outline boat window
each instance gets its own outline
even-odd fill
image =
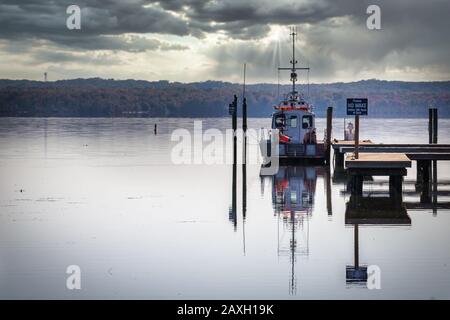
[[[296,204],[297,202],[297,194],[295,190],[291,190],[290,196],[290,200],[291,204]]]
[[[291,116],[290,119],[290,127],[295,128],[297,127],[297,116]]]
[[[304,190],[302,193],[302,203],[303,207],[311,207],[312,203],[312,199],[307,191]]]
[[[285,126],[285,116],[284,114],[280,114],[275,116],[275,128],[280,129],[280,128],[284,128]]]
[[[312,116],[308,115],[307,116],[303,116],[302,121],[302,128],[305,129],[311,128],[313,125],[312,120],[313,122]]]
[[[276,203],[279,204],[283,204],[284,202],[284,193],[282,192],[277,192],[276,195]]]

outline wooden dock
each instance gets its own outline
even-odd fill
[[[411,167],[411,161],[405,154],[401,153],[361,153],[358,159],[355,159],[353,154],[348,155],[345,162],[345,166],[350,169],[388,169],[407,168]]]
[[[436,206],[446,207],[449,203],[437,203],[437,196],[439,192],[437,188],[437,161],[450,161],[450,144],[438,144],[438,123],[437,108],[429,108],[429,119],[428,128],[429,144],[391,144],[375,143],[370,140],[359,140],[359,116],[355,115],[355,140],[346,141],[334,139],[331,143],[334,153],[334,159],[335,167],[333,173],[333,182],[339,181],[347,183],[347,189],[351,194],[352,209],[359,210],[365,200],[363,196],[363,182],[375,176],[389,176],[389,196],[386,201],[403,211],[403,178],[407,173],[407,168],[411,167],[412,160],[417,162],[417,176],[414,184],[416,191],[420,193],[420,204],[407,204],[418,208],[429,206],[433,208],[433,214],[436,214]],[[370,198],[366,201],[373,202]],[[441,191],[441,195],[447,193]]]
[[[350,141],[346,140],[340,140],[334,139],[332,142],[332,147],[334,152],[335,162],[335,166],[339,167],[343,167],[344,163],[344,160],[345,152],[341,152],[341,148],[350,147],[354,149],[354,144],[355,144],[353,140]],[[359,141],[359,145],[362,146],[371,145],[374,143],[370,140],[361,140],[363,141]]]
[[[372,153],[405,153],[410,160],[450,160],[450,144],[376,144],[372,143],[372,144],[359,145],[359,152],[363,153],[367,152]],[[344,144],[341,143],[337,144],[333,144],[333,148],[337,157],[338,154],[343,157],[346,153],[350,153],[354,152],[354,144]]]
[[[411,161],[405,154],[397,153],[361,153],[358,159],[355,159],[353,154],[346,157],[345,164],[347,171],[351,178],[351,186],[352,194],[358,196],[362,196],[363,192],[363,184],[364,176],[389,176],[389,194],[394,200],[402,197],[402,188],[403,176],[407,175],[407,168],[411,167]]]

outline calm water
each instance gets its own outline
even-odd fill
[[[216,299],[313,299],[393,299],[402,298],[435,299],[450,298],[450,209],[450,164],[438,162],[438,190],[437,205],[420,203],[420,195],[415,186],[415,164],[409,169],[404,186],[405,212],[378,208],[387,191],[386,178],[381,177],[365,184],[368,206],[373,212],[363,213],[366,223],[358,226],[357,250],[355,251],[355,227],[345,204],[350,200],[342,174],[317,167],[282,167],[276,177],[260,178],[258,164],[247,165],[247,190],[245,220],[243,209],[241,166],[238,166],[236,214],[232,213],[232,165],[176,165],[171,163],[171,132],[178,127],[193,131],[194,119],[26,119],[0,118],[0,298],[61,298]],[[361,136],[377,142],[427,143],[427,120],[401,120],[363,119]],[[369,290],[364,281],[353,281],[345,271],[354,267],[356,262],[360,268],[376,264],[381,270],[381,290]],[[77,264],[81,269],[81,290],[66,290],[66,267]],[[450,143],[450,120],[440,120],[439,143]],[[227,129],[231,119],[206,119],[202,127]],[[334,121],[334,137],[342,138],[343,118]],[[249,126],[255,128],[269,125],[267,119],[250,119]],[[391,218],[390,222],[380,219],[380,211]],[[323,131],[325,121],[318,120],[319,133]],[[153,124],[158,122],[158,135],[153,135]]]

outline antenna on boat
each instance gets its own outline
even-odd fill
[[[295,39],[297,35],[296,27],[292,26],[291,28],[290,26],[290,35],[292,38],[292,60],[289,62],[291,63],[291,67],[279,67],[278,70],[287,70],[291,71],[291,79],[290,79],[292,83],[292,96],[296,96],[296,94],[295,85],[298,79],[297,78],[297,70],[308,70],[309,72],[309,67],[305,68],[306,67],[295,67],[298,62],[295,57]]]
[[[292,61],[291,59],[292,69],[291,77],[292,85],[292,91],[294,94],[295,90],[295,83],[297,80],[296,68],[295,66],[298,61],[295,58],[295,45],[296,29],[294,25],[291,29],[292,43]]]
[[[277,92],[277,100],[281,99],[279,98],[280,94],[280,75],[279,64],[278,66],[278,77]]]
[[[307,78],[307,88],[308,96],[308,100],[310,100],[310,82],[309,77],[310,73],[309,64],[309,60],[308,63]]]

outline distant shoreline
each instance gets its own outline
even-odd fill
[[[181,116],[170,116],[140,117],[115,117],[93,116],[50,116],[46,117],[40,116],[0,116],[0,119],[15,119],[13,118],[22,119],[191,119],[195,120],[202,119],[227,119],[232,117],[226,116],[215,116],[203,117]],[[428,119],[428,117],[418,116],[387,117],[371,116],[367,116],[361,117],[362,121],[366,119],[378,119],[403,120],[412,119],[410,120],[419,119]],[[268,114],[266,117],[262,116],[254,117],[256,116],[248,117],[248,119],[271,119],[271,114]],[[334,116],[333,119],[353,119],[355,116]],[[439,119],[450,119],[450,116],[440,116]],[[317,116],[316,119],[326,119],[326,116]],[[238,120],[239,119],[243,118],[238,116]]]
[[[79,79],[50,82],[21,80],[0,80],[0,117],[121,117],[152,118],[156,117],[169,118],[208,118],[228,116],[228,105],[232,100],[234,95],[238,96],[239,109],[242,102],[242,88],[239,84],[217,81],[196,82],[188,84],[164,81],[118,80],[93,78],[91,79]],[[334,117],[344,117],[346,113],[346,98],[369,98],[369,115],[373,118],[428,118],[428,107],[438,107],[440,118],[450,118],[450,81],[422,82],[412,82],[368,80],[349,83],[298,85],[298,89],[309,103],[313,105],[317,116],[324,117],[327,106],[334,106]],[[262,84],[250,84],[245,87],[249,117],[262,118],[271,116],[274,105],[278,104],[283,93],[290,90],[290,85]]]

